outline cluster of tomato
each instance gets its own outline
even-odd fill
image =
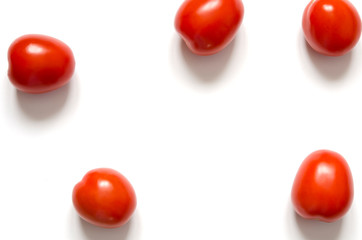
[[[178,10],[175,21],[175,26],[177,31],[185,42],[189,49],[196,54],[201,55],[209,55],[217,53],[224,48],[231,42],[243,20],[244,12],[244,8],[241,0],[186,0]],[[356,45],[360,37],[361,31],[361,22],[359,14],[353,5],[347,0],[312,0],[305,9],[302,22],[305,39],[313,49],[322,54],[330,56],[339,56],[347,53]]]
[[[297,173],[292,190],[292,201],[296,212],[303,217],[330,222],[340,219],[350,208],[353,198],[353,181],[350,169],[344,158],[336,152],[325,150],[321,150],[313,153],[305,159]],[[68,83],[74,73],[75,61],[71,49],[64,43],[52,37],[41,35],[25,35],[15,40],[9,48],[8,55],[9,66],[8,75],[10,80],[18,90],[29,93],[38,94],[58,89]],[[191,51],[199,55],[209,55],[217,53],[226,47],[233,39],[242,21],[244,13],[244,8],[241,0],[186,0],[178,10],[175,20],[175,28]],[[122,226],[130,219],[136,207],[136,197],[134,189],[125,177],[113,169],[100,168],[89,171],[73,189],[73,205],[81,217],[88,222],[101,227],[112,228]],[[313,49],[322,54],[333,56],[338,56],[348,53],[357,43],[361,33],[361,21],[357,11],[348,0],[312,0],[305,9],[302,23],[305,39]]]

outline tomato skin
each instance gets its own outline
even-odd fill
[[[308,43],[315,51],[328,56],[340,56],[345,54],[352,50],[353,47],[358,43],[361,33],[361,19],[355,7],[347,0],[312,0],[306,7],[303,14],[302,26],[305,38]]]
[[[352,203],[354,194],[352,174],[346,160],[338,153],[328,150],[320,150],[312,153],[302,163],[295,178],[292,189],[292,201],[295,211],[302,217],[308,219],[314,219],[326,222],[333,222],[343,217],[349,209]]]
[[[9,79],[14,86],[19,90],[27,93],[38,94],[51,91],[59,88],[68,83],[74,73],[75,65],[74,55],[69,47],[64,43],[57,39],[48,36],[35,34],[20,36],[11,44],[8,50],[8,63],[9,61],[8,75]]]
[[[233,39],[238,29],[242,22],[244,14],[244,7],[241,0],[185,0],[178,10],[175,19],[175,28],[190,50],[197,55],[212,55],[224,49]]]
[[[135,210],[137,202],[135,192],[129,181],[120,173],[110,168],[99,168],[87,172],[81,181],[75,185],[72,196],[73,204],[80,217],[86,221],[94,225],[105,228],[117,228],[127,223]]]

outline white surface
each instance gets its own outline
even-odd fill
[[[0,208],[0,239],[106,240],[257,239],[308,239],[313,240],[362,239],[362,196],[360,191],[362,184],[362,44],[358,44],[351,54],[337,58],[323,57],[310,50],[305,44],[301,30],[301,16],[308,1],[274,0],[244,0],[245,16],[236,38],[222,53],[208,57],[201,57],[191,54],[182,43],[173,26],[174,17],[183,0],[94,1],[48,0],[0,1],[0,147],[0,185],[1,189]],[[351,209],[342,221],[330,224],[303,220],[295,215],[290,202],[290,191],[298,166],[309,153],[322,148],[337,151],[345,157],[352,170],[355,186],[355,198]],[[58,38],[71,46],[76,58],[76,74],[71,84],[57,91],[41,95],[29,95],[17,92],[9,82],[7,76],[7,48],[14,39],[26,33],[42,33]],[[71,195],[73,187],[87,171],[99,167],[111,167],[121,172],[131,181],[137,193],[138,207],[130,223],[119,229],[110,230],[94,227],[80,220],[72,206]],[[358,10],[362,12],[362,2],[352,1]]]

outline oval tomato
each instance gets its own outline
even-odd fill
[[[305,38],[309,45],[316,51],[322,54],[330,56],[338,56],[343,55],[350,51],[357,43],[361,34],[361,19],[355,7],[347,0],[312,0],[307,6],[304,11],[302,23]]]
[[[242,21],[244,13],[244,8],[241,0],[186,0],[181,6],[176,14],[175,23],[175,28],[190,50],[196,54],[201,55],[209,55],[217,53],[227,46],[233,39]]]
[[[105,168],[98,168],[88,172],[79,183],[74,186],[72,198],[74,206],[81,218],[90,223],[97,226],[107,228],[114,228],[119,227],[128,222],[136,208],[136,196],[133,188],[127,179],[121,174],[113,169]]]
[[[25,35],[15,40],[8,49],[8,58],[9,66],[8,73],[9,79],[18,90],[29,93],[38,94],[58,89],[68,83],[74,72],[75,66],[75,62],[73,54],[70,48],[65,44],[59,40],[48,36],[32,34],[33,35]]]
[[[352,203],[354,192],[352,175],[349,166],[342,156],[335,152],[327,150],[319,150],[309,155],[302,163],[295,178],[291,196],[295,211],[301,216],[308,219],[315,219],[327,222],[332,222],[342,218],[349,209]]]

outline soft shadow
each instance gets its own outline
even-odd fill
[[[49,92],[41,94],[30,94],[22,92],[17,90],[17,102],[19,106],[21,111],[28,117],[34,120],[44,120],[49,118],[55,115],[60,112],[60,111],[64,106],[67,100],[72,83],[74,79],[71,79],[68,84],[56,90]]]
[[[201,82],[206,83],[213,83],[220,79],[218,76],[222,73],[226,66],[232,54],[235,44],[237,35],[230,44],[225,48],[219,52],[215,54],[207,56],[200,56],[195,54],[190,51],[184,42],[181,38],[179,40],[180,46],[184,61],[189,68],[196,76]]]
[[[295,217],[295,220],[298,226],[300,231],[306,239],[311,240],[337,240],[340,234],[343,222],[343,218],[335,222],[329,223],[313,220],[305,219],[301,217],[296,213],[294,213]]]
[[[350,66],[352,58],[352,51],[342,56],[333,57],[331,56],[326,56],[319,53],[318,53],[310,47],[310,46],[305,39],[304,41],[306,50],[310,59],[313,63],[318,71],[328,80],[334,81],[342,79],[345,74]]]
[[[85,236],[89,240],[123,240],[127,239],[127,237],[130,227],[132,223],[132,219],[127,223],[119,228],[109,229],[98,227],[95,226],[88,223],[79,217],[80,224]]]

